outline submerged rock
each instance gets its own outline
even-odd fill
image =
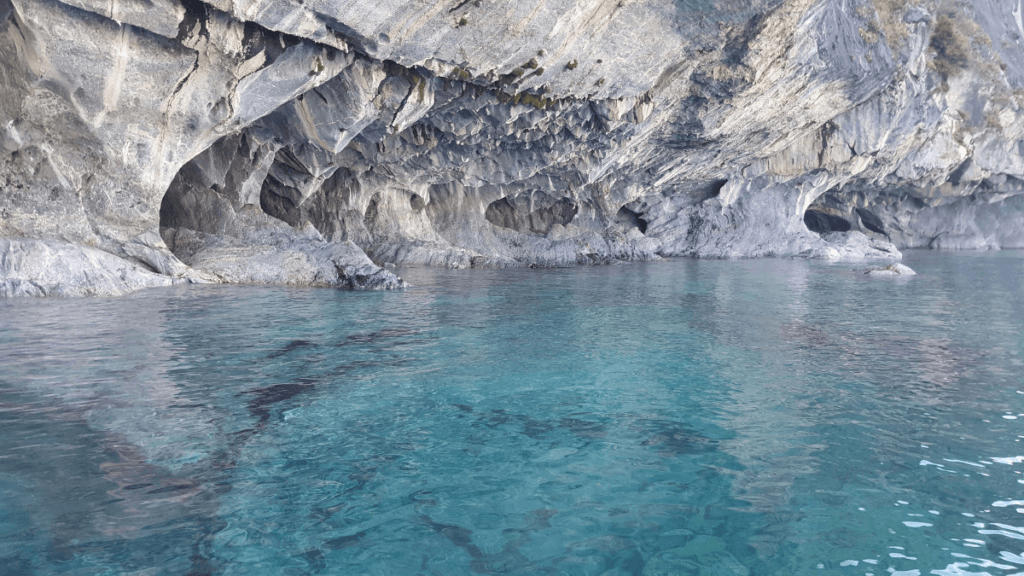
[[[5,295],[112,293],[104,278],[129,277],[118,290],[179,281],[262,282],[357,288],[396,288],[402,281],[378,264],[466,267],[560,266],[683,256],[714,258],[789,256],[834,259],[899,258],[902,247],[981,249],[1024,247],[1024,38],[1019,0],[923,0],[914,4],[876,0],[727,0],[708,5],[669,0],[611,3],[595,0],[534,3],[457,3],[424,11],[421,2],[258,1],[251,3],[165,0],[131,4],[85,0],[0,0],[0,239],[46,257],[13,260],[0,270]]]
[[[899,263],[893,263],[885,266],[877,266],[869,267],[865,270],[865,274],[872,276],[907,276],[916,275],[916,272],[907,266]]]

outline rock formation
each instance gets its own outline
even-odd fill
[[[377,289],[403,285],[383,264],[465,267],[557,266],[677,256],[716,257],[802,256],[835,259],[900,257],[899,248],[1024,248],[1024,29],[1022,0],[539,0],[512,2],[489,0],[0,0],[0,295],[118,294],[146,286],[186,282],[283,283]]]
[[[872,276],[911,276],[917,274],[909,267],[899,263],[893,263],[885,266],[873,266],[869,267],[865,270],[865,274]]]

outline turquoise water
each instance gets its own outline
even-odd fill
[[[395,293],[349,293],[330,290],[215,286],[151,290],[121,299],[0,301],[0,574],[235,574],[452,575],[470,574],[669,575],[1011,575],[1024,569],[1024,253],[910,253],[904,261],[920,273],[909,279],[868,278],[845,264],[784,260],[667,262],[555,270],[455,271],[416,269],[402,271],[417,287]]]

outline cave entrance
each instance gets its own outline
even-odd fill
[[[579,211],[579,207],[573,199],[567,197],[557,198],[540,191],[533,191],[505,197],[491,203],[485,211],[484,217],[493,225],[525,233],[546,234],[556,224],[567,225],[573,220]]]
[[[845,232],[850,231],[852,227],[850,222],[844,218],[819,209],[809,208],[804,215],[804,223],[810,231],[822,234],[834,232]]]
[[[619,222],[628,226],[637,228],[641,234],[646,234],[648,226],[647,220],[642,217],[641,214],[624,206],[616,213],[616,220]]]
[[[859,231],[869,235],[876,234],[887,239],[889,235],[882,219],[874,212],[868,208],[852,206],[840,196],[833,194],[821,199],[806,210],[804,216],[804,223],[810,231],[822,234],[837,232]]]

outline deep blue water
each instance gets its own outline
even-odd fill
[[[682,261],[553,270],[403,270],[416,287],[394,293],[352,293],[333,290],[218,286],[151,290],[120,299],[0,301],[0,574],[298,574],[843,575],[1024,574],[1024,253],[909,253],[904,260],[920,274],[911,278],[869,278],[844,265],[796,260]]]

